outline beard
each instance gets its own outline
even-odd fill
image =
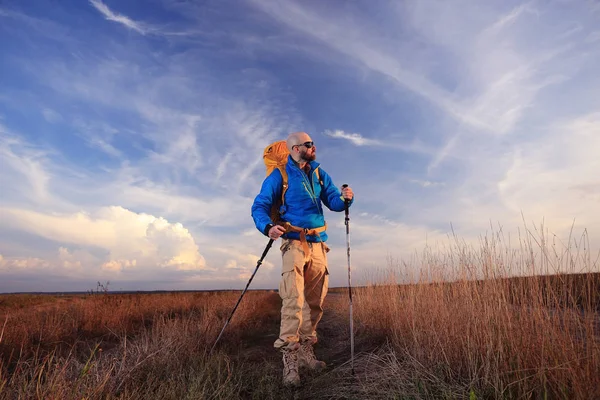
[[[310,162],[315,160],[316,158],[316,152],[314,151],[310,154],[307,153],[309,152],[305,150],[305,151],[301,153],[301,158],[303,161]]]

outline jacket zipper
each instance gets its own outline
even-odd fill
[[[307,174],[296,165],[298,172],[302,175],[303,179],[303,184],[309,195],[319,211],[320,214],[323,215],[323,212],[321,208],[318,203],[316,193],[314,189],[314,185],[311,184],[309,179],[308,178]],[[312,171],[313,178],[313,182],[316,177],[314,176],[316,172]],[[310,185],[311,189],[308,189]]]

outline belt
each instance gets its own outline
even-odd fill
[[[295,232],[300,234],[300,240],[302,244],[304,252],[307,257],[309,253],[309,248],[308,243],[306,237],[308,235],[313,236],[317,235],[320,239],[320,233],[325,232],[327,227],[327,223],[323,226],[316,228],[304,228],[293,226],[288,222],[284,222],[283,226],[287,232]]]

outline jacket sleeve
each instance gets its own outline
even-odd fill
[[[256,227],[261,233],[265,234],[264,230],[268,224],[272,224],[271,215],[271,208],[274,203],[277,196],[281,196],[283,181],[281,173],[278,169],[275,169],[263,182],[260,192],[255,198],[251,210],[251,214]]]
[[[331,178],[323,169],[319,168],[320,177],[323,183],[320,198],[324,205],[332,211],[340,212],[345,210],[345,203],[340,190],[336,187]],[[354,200],[354,196],[353,199],[349,202],[349,206],[353,205]]]

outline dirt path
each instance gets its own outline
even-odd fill
[[[286,389],[281,385],[282,373],[282,365],[281,354],[273,348],[273,343],[277,338],[279,327],[279,320],[275,321],[262,335],[247,338],[240,349],[239,358],[256,373],[250,375],[247,389],[244,395],[248,398],[278,398],[311,399],[328,398],[343,399],[360,398],[357,393],[354,397],[349,389],[360,376],[361,372],[359,365],[355,363],[355,377],[351,375],[350,360],[350,341],[348,305],[347,297],[340,293],[330,293],[326,300],[324,315],[317,329],[319,342],[315,347],[316,358],[327,362],[327,369],[319,374],[301,369],[302,387],[295,389]],[[370,351],[377,347],[378,343],[365,341],[360,337],[355,337],[355,359],[362,352]],[[344,387],[342,395],[338,389]]]

